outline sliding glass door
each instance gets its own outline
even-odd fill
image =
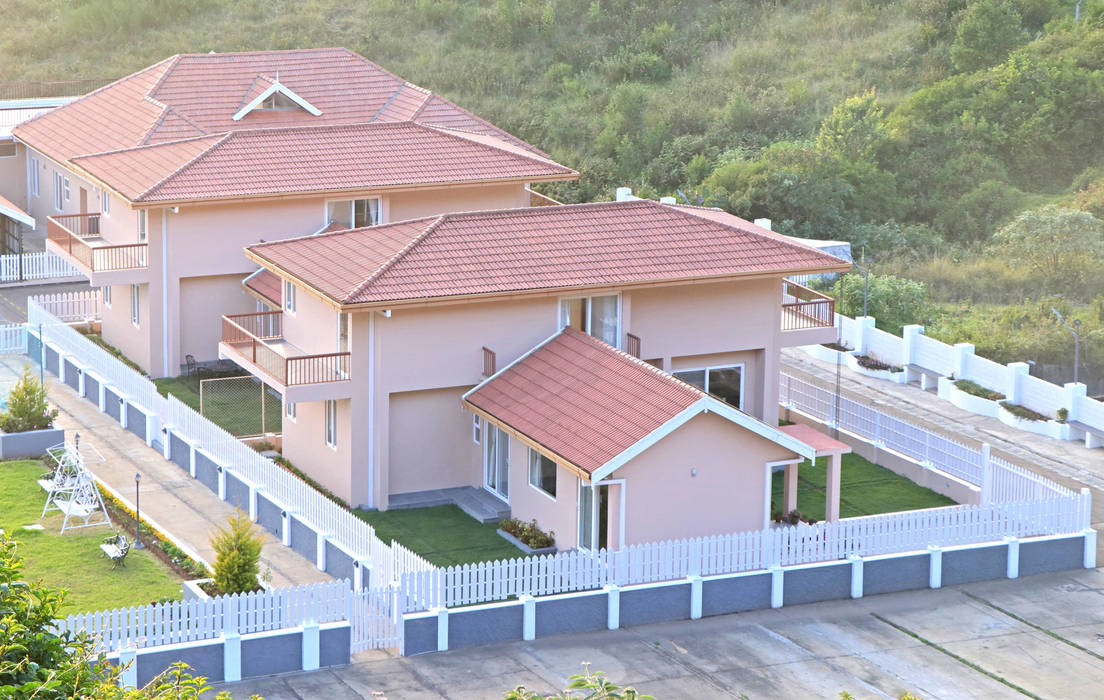
[[[508,502],[509,484],[509,437],[505,432],[487,422],[484,440],[484,458],[485,488]]]

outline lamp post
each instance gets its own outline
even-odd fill
[[[139,489],[141,476],[139,472],[135,474],[136,494],[136,498],[135,502],[136,506],[136,519],[135,532],[136,540],[134,545],[135,549],[144,549],[145,547],[141,540],[140,533],[140,491]]]
[[[1079,329],[1081,325],[1081,319],[1074,319],[1072,328],[1066,321],[1060,312],[1056,308],[1052,307],[1052,311],[1066,329],[1070,332],[1073,337],[1075,345],[1073,375],[1073,384],[1078,383],[1079,349],[1079,333],[1074,329]]]

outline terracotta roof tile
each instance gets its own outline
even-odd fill
[[[262,269],[250,275],[243,282],[244,286],[276,308],[281,307],[282,291],[282,279],[270,270]]]
[[[543,153],[437,95],[409,83],[355,53],[341,48],[177,55],[19,125],[12,131],[17,137],[59,162],[97,153],[119,151],[191,137],[261,129],[415,122],[446,126],[492,137],[542,157]],[[277,80],[323,112],[318,117],[300,109],[250,112],[237,122],[233,114]],[[321,171],[319,183],[307,189],[324,189],[330,172]]]
[[[146,192],[172,175],[227,137],[223,134],[190,139],[126,150],[73,158],[72,162],[106,182],[110,182],[115,190],[132,201],[140,201]]]
[[[842,270],[849,264],[836,257],[774,236],[738,217],[724,214],[716,220],[647,200],[451,214],[406,222],[250,246],[249,251],[343,304],[372,303],[584,287],[617,286],[698,278]],[[365,260],[361,252],[368,247],[375,252]]]
[[[468,394],[465,401],[589,473],[594,472],[703,397],[703,392],[586,334],[568,328]]]

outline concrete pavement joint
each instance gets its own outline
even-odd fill
[[[1041,697],[1012,682],[997,674],[992,672],[930,640],[874,612],[871,613],[874,618],[938,651],[973,670],[987,676],[996,681],[1028,697],[1038,700],[1043,700]]]
[[[1052,638],[1098,659],[1104,661],[1104,656],[1060,635],[1054,631],[1032,622],[1010,611],[968,591],[962,591],[965,595],[974,600],[1021,623],[1051,637]]]

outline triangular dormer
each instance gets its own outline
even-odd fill
[[[279,82],[279,78],[273,79],[266,75],[262,75],[257,78],[247,95],[248,100],[233,117],[233,121],[239,121],[252,111],[287,111],[297,109],[302,109],[315,116],[320,116],[322,112],[288,87]],[[257,92],[266,83],[267,87]]]

